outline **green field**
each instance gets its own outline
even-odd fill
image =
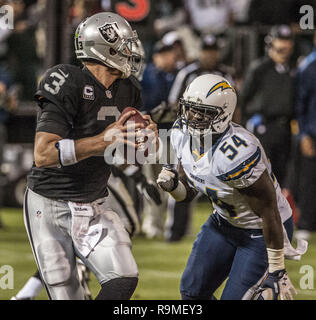
[[[193,241],[195,236],[198,232],[201,225],[207,218],[209,213],[209,204],[200,201],[195,208],[193,218],[192,236],[188,236],[182,241],[178,243],[167,243],[162,240],[148,240],[141,237],[134,238],[133,243],[133,252],[139,268],[140,278],[138,286],[134,294],[133,299],[142,300],[180,300],[179,289],[180,278],[190,252]],[[14,296],[33,273],[35,272],[36,268],[23,223],[22,210],[18,209],[6,209],[2,211],[2,219],[6,228],[0,230],[0,267],[4,265],[11,265],[14,269],[14,289],[8,289],[4,290],[0,288],[0,300],[7,300]],[[315,270],[316,266],[316,233],[309,242],[309,249],[300,262],[290,261],[287,262],[287,267],[290,277],[298,292],[296,300],[316,300],[316,289],[314,289],[315,281],[313,281],[313,287],[309,289],[300,288],[300,283],[304,283],[304,273],[300,273],[301,267],[308,265]],[[91,290],[94,297],[98,293],[99,286],[94,277],[91,282]],[[47,299],[46,293],[43,289],[37,299]],[[221,291],[221,287],[215,295],[219,297]]]

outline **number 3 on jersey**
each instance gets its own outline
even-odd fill
[[[244,147],[248,147],[248,145],[245,140],[242,139],[236,135],[233,135],[231,138],[235,146],[235,147],[230,144],[229,144],[226,142],[225,141],[221,147],[220,146],[220,151],[221,151],[226,155],[228,159],[233,160],[236,156],[238,153],[237,149],[235,148],[239,148],[242,144]],[[229,154],[227,156],[226,154],[229,150]]]
[[[45,83],[44,88],[47,91],[54,95],[57,95],[60,90],[61,86],[65,83],[66,79],[67,77],[68,79],[69,74],[65,74],[62,70],[58,69],[60,71],[58,72],[54,72],[50,74],[50,78],[52,78],[54,79],[51,84]]]

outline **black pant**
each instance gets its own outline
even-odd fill
[[[192,203],[184,202],[176,202],[174,201],[173,205],[170,205],[170,201],[169,199],[168,212],[169,218],[168,216],[169,223],[166,223],[165,230],[165,239],[168,241],[180,241],[186,234],[189,228],[191,217]]]
[[[300,174],[299,189],[299,197],[300,217],[297,225],[298,229],[303,229],[312,231],[316,231],[316,209],[315,205],[316,193],[316,157],[312,158],[308,158],[303,156],[301,158]]]
[[[291,148],[291,135],[290,126],[288,123],[284,124],[277,121],[275,121],[266,125],[266,133],[259,135],[261,134],[256,133],[256,135],[259,139],[265,151],[267,156],[271,163],[272,170],[278,181],[281,187],[284,187],[287,171],[288,166],[290,158]]]
[[[4,195],[4,188],[6,180],[4,175],[3,175],[1,170],[1,166],[3,162],[3,153],[4,147],[7,141],[7,131],[6,127],[4,123],[0,123],[0,209],[3,205]]]

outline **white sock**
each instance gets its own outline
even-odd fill
[[[33,298],[37,296],[43,287],[42,281],[35,277],[31,277],[20,291],[17,293],[16,298],[18,299]]]

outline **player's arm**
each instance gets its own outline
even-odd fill
[[[34,151],[34,155],[35,165],[38,167],[52,167],[72,165],[80,161],[93,156],[99,156],[104,154],[104,150],[115,141],[116,143],[119,142],[126,144],[132,144],[128,139],[127,126],[122,125],[130,116],[134,114],[134,110],[122,116],[120,119],[109,126],[101,133],[95,136],[76,140],[68,139],[63,139],[59,134],[41,131],[36,132]],[[137,146],[133,144],[133,147]]]
[[[180,162],[179,163],[176,171],[168,166],[164,166],[158,177],[157,182],[160,188],[166,192],[169,192],[174,199],[178,202],[189,202],[194,199],[198,192],[188,184],[187,177]]]
[[[68,162],[73,164],[86,158],[100,154],[106,147],[108,142],[104,142],[100,135],[93,137],[78,140],[64,139],[60,135],[44,132],[37,132],[35,137],[34,156],[36,167],[56,167],[61,165],[61,162],[65,162],[62,164],[66,166]],[[55,146],[59,143],[59,149]]]
[[[244,195],[248,203],[256,215],[262,218],[263,224],[263,233],[267,249],[269,267],[269,271],[268,275],[260,286],[259,291],[262,292],[269,289],[272,293],[272,299],[282,298],[280,300],[292,300],[296,292],[285,270],[284,255],[283,227],[277,204],[276,194],[274,186],[270,176],[266,169],[258,180],[249,187],[243,189],[239,189],[240,193]]]
[[[283,229],[281,220],[277,204],[276,195],[275,189],[272,180],[266,169],[257,181],[250,186],[243,189],[239,189],[239,192],[244,195],[248,203],[256,215],[262,218],[263,224],[263,233],[267,248],[278,250],[283,248]],[[284,267],[284,259],[280,262]]]

